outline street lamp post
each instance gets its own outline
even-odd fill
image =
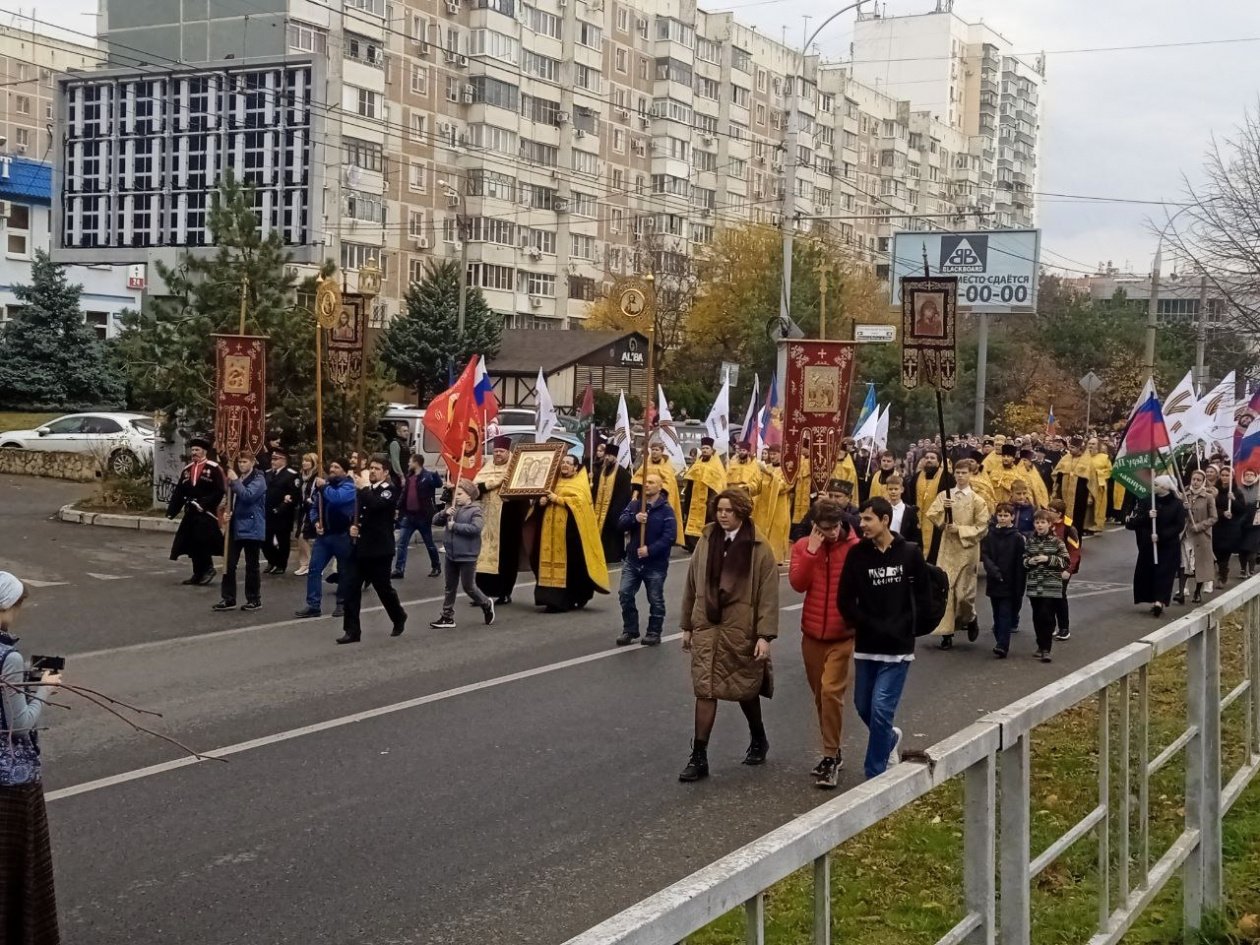
[[[1144,366],[1149,377],[1154,378],[1156,337],[1158,323],[1158,300],[1160,273],[1162,262],[1162,241],[1175,220],[1193,205],[1187,204],[1171,216],[1158,233],[1156,249],[1151,276],[1146,329]],[[1203,372],[1202,364],[1196,364],[1196,376],[1201,376]]]
[[[784,190],[782,202],[783,260],[782,287],[780,301],[780,317],[790,317],[792,274],[792,261],[795,215],[795,184],[798,153],[799,125],[799,87],[798,76],[794,73],[788,77],[791,86],[787,119],[786,142],[786,151],[784,167]],[[823,29],[841,15],[852,10],[859,10],[865,0],[856,0],[837,11],[823,21],[806,40],[802,49],[802,76],[804,72],[804,60],[810,46]]]

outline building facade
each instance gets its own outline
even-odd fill
[[[258,61],[315,62],[321,77],[312,86],[311,257],[334,259],[351,273],[371,257],[385,270],[377,324],[397,313],[407,288],[434,262],[457,261],[510,328],[563,328],[584,319],[589,305],[622,273],[684,271],[721,227],[747,222],[794,226],[806,237],[827,240],[884,275],[893,230],[933,226],[1023,226],[1032,222],[1031,184],[1026,208],[1015,209],[1013,139],[1009,191],[1001,187],[1004,39],[972,42],[960,62],[984,66],[987,44],[997,50],[994,68],[975,77],[975,121],[966,85],[952,112],[917,107],[918,93],[862,79],[860,59],[830,66],[770,39],[726,13],[706,13],[689,0],[353,0],[340,9],[308,0],[251,5],[220,16],[213,5],[146,0],[102,0],[101,34],[112,65],[122,70],[228,69]],[[797,154],[783,153],[794,75],[801,117]],[[983,82],[999,83],[994,115],[981,112]],[[784,197],[784,170],[792,162],[796,192]],[[951,12],[927,17],[959,30]]]

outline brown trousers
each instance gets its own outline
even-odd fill
[[[801,641],[802,653],[807,679],[813,694],[819,722],[823,753],[831,758],[838,755],[841,744],[844,698],[848,684],[855,640],[831,641],[819,641],[802,633]]]

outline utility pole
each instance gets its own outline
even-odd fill
[[[1162,261],[1162,233],[1160,243],[1158,243],[1151,275],[1146,328],[1144,367],[1148,376],[1153,378],[1155,366],[1156,335],[1158,324],[1157,314],[1158,310],[1158,297],[1160,273]]]
[[[976,396],[974,426],[974,431],[977,436],[983,436],[985,423],[988,344],[988,314],[982,310],[978,315],[978,340],[976,378]]]
[[[1201,396],[1208,385],[1205,364],[1205,355],[1207,328],[1207,278],[1205,273],[1201,273],[1198,312],[1196,330],[1195,374],[1196,390],[1196,396]]]
[[[461,214],[457,216],[457,231],[460,237],[460,266],[458,278],[457,339],[462,339],[465,327],[468,284],[468,265],[469,221],[465,215]]]

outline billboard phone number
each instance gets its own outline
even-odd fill
[[[997,287],[985,284],[968,284],[964,292],[964,299],[966,303],[988,303],[996,301],[1013,304],[1023,304],[1028,302],[1029,290],[1026,285],[1012,285],[1008,284]]]

